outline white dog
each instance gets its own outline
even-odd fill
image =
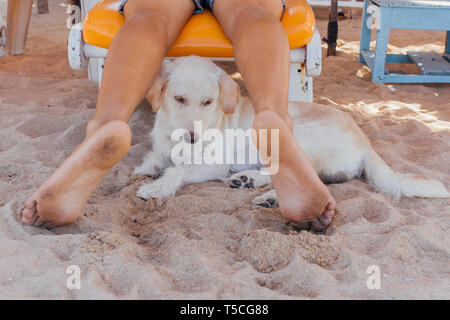
[[[203,129],[217,129],[225,135],[225,130],[241,128],[245,130],[251,128],[254,116],[254,110],[250,100],[241,96],[238,84],[223,71],[208,59],[192,56],[177,59],[171,62],[165,63],[159,75],[147,96],[157,114],[151,137],[153,141],[153,150],[145,158],[142,164],[135,169],[136,174],[156,177],[162,175],[159,179],[141,186],[136,195],[142,199],[157,198],[164,198],[175,195],[180,188],[187,184],[215,180],[226,181],[232,188],[255,188],[265,186],[271,182],[269,175],[263,175],[259,170],[261,166],[260,162],[240,165],[226,164],[190,164],[173,157],[173,149],[181,144],[203,144],[201,134],[196,131],[194,125],[195,121],[201,121]],[[367,180],[377,191],[386,193],[395,197],[428,197],[445,198],[450,196],[442,183],[413,175],[394,173],[372,148],[368,139],[348,114],[330,107],[305,103],[290,103],[288,111],[294,122],[293,130],[295,138],[314,166],[324,183],[336,183],[364,175]],[[276,191],[272,190],[252,200],[254,204],[270,207],[277,206]],[[171,134],[182,127],[188,131],[187,141],[172,141]],[[241,148],[255,149],[251,142],[243,146],[231,148],[231,152],[239,154],[246,151]],[[226,145],[224,150],[230,152]],[[235,173],[230,176],[230,171]]]

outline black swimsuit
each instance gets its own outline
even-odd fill
[[[194,1],[196,7],[194,11],[193,12],[194,14],[203,13],[204,10],[207,9],[213,12],[213,8],[214,0],[193,0],[193,3]],[[119,12],[123,13],[123,9],[125,5],[128,0],[122,0],[119,8]],[[285,0],[281,0],[281,1],[283,5],[283,11],[284,11],[286,4],[285,5]]]

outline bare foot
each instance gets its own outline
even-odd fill
[[[335,214],[335,210],[336,204],[327,187],[322,183],[313,167],[307,157],[300,148],[291,132],[287,126],[275,112],[267,110],[256,114],[253,126],[256,131],[260,129],[279,129],[279,143],[271,142],[271,149],[279,147],[279,168],[276,174],[271,175],[272,182],[277,195],[280,210],[284,218],[292,222],[300,222],[310,220],[310,225],[313,230],[320,231],[325,230],[331,223]]]
[[[131,141],[131,133],[127,123],[120,121],[112,121],[97,130],[85,140],[41,186],[41,187],[26,200],[19,220],[24,224],[38,226],[45,224],[52,226],[58,226],[72,223],[77,219],[89,197],[110,169],[125,156],[129,149]]]

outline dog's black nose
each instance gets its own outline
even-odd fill
[[[198,140],[198,136],[192,131],[186,131],[183,137],[183,138],[186,143],[195,144],[197,141]]]
[[[194,144],[196,140],[195,133],[191,131],[189,132],[190,136],[190,143],[193,144]]]

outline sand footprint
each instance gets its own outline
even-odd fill
[[[395,210],[388,204],[379,200],[371,198],[356,197],[351,199],[345,200],[338,204],[340,211],[343,217],[343,222],[346,223],[353,222],[363,217],[368,221],[372,223],[380,223],[385,221],[389,219],[391,215],[392,210]]]

